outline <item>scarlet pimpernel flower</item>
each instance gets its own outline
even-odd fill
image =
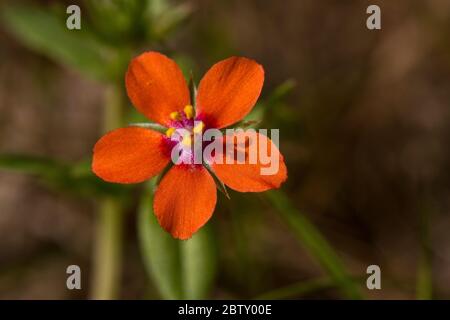
[[[272,174],[265,175],[260,173],[265,164],[258,157],[254,163],[230,161],[226,161],[230,154],[223,152],[216,152],[199,163],[187,161],[193,157],[194,138],[209,129],[222,129],[240,121],[251,111],[261,92],[264,80],[264,71],[262,66],[250,59],[242,57],[232,57],[214,64],[200,82],[196,94],[192,94],[180,69],[174,61],[162,54],[155,52],[146,52],[133,59],[130,64],[125,78],[127,93],[134,106],[149,119],[159,124],[164,131],[156,130],[151,126],[145,127],[136,125],[111,131],[102,137],[94,147],[92,169],[94,173],[105,181],[124,184],[144,182],[161,172],[165,172],[155,192],[153,208],[160,225],[174,237],[180,239],[188,239],[209,220],[213,213],[217,199],[217,185],[226,186],[239,192],[260,192],[279,187],[287,179],[287,171],[283,158],[275,144],[263,134],[256,134],[259,146],[272,153],[279,162],[278,170]],[[235,143],[233,138],[244,133],[238,133],[222,138],[220,143]],[[179,157],[184,161],[173,163],[172,151],[180,146]],[[244,144],[243,151],[246,157],[250,146]],[[189,134],[177,135],[180,128]],[[202,142],[201,149],[205,148],[209,143]],[[235,146],[237,150],[243,146]]]

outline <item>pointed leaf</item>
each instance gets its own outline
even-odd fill
[[[243,122],[255,120],[259,121],[263,120],[267,112],[270,112],[273,107],[282,102],[293,89],[295,88],[296,84],[294,80],[288,79],[282,83],[272,90],[269,96],[264,99],[259,101],[250,113],[246,117]],[[257,126],[261,123],[258,123],[253,126]]]
[[[35,6],[13,5],[2,6],[1,16],[4,23],[11,33],[15,35],[24,45],[61,63],[69,66],[96,78],[103,79],[107,78],[105,63],[107,60],[107,50],[97,42],[94,39],[85,29],[82,23],[82,30],[69,30],[66,26],[66,22],[67,16],[64,11],[57,13],[47,9],[42,9]]]

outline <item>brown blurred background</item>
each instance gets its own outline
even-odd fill
[[[192,0],[195,13],[169,44],[174,50],[189,54],[203,73],[214,62],[233,54],[251,57],[263,64],[266,72],[265,93],[287,79],[294,79],[296,86],[284,105],[270,113],[270,125],[281,130],[281,149],[287,161],[290,176],[284,188],[295,202],[327,237],[354,274],[364,276],[368,265],[377,263],[382,269],[382,290],[365,292],[369,298],[414,298],[416,273],[424,242],[431,254],[434,298],[450,298],[450,182],[450,0],[417,1],[413,0],[379,1],[285,0],[220,1]],[[0,299],[32,298],[45,299],[86,298],[88,288],[78,291],[68,291],[65,286],[67,264],[79,264],[83,271],[83,279],[89,278],[93,232],[93,201],[75,199],[44,187],[32,177],[0,170]],[[72,161],[85,160],[101,133],[103,86],[24,47],[0,26],[0,153],[28,153]],[[267,290],[320,275],[318,268],[273,215],[252,209],[259,196],[233,194],[236,202],[229,202],[221,196],[214,216],[221,242],[219,275],[213,294],[214,298],[249,298]],[[145,277],[136,242],[134,216],[131,212],[127,217],[124,267],[121,298],[141,298],[146,294]],[[368,4],[379,4],[382,14],[382,30],[372,32],[365,27]],[[238,253],[229,234],[236,224],[240,225],[240,240],[246,242],[249,252]],[[245,198],[249,209],[238,218],[232,213],[234,205]],[[339,295],[333,290],[324,290],[308,298],[335,298]],[[428,230],[423,230],[421,219],[428,220]],[[235,257],[244,254],[237,267]],[[248,286],[243,286],[241,279],[248,279]]]

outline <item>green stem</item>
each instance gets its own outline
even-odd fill
[[[121,269],[122,247],[122,222],[123,214],[122,209],[115,199],[110,198],[106,198],[100,202],[96,231],[96,240],[94,252],[94,265],[91,298],[100,300],[113,299],[117,298],[119,286]]]
[[[104,300],[109,299],[114,299],[118,297],[121,269],[122,262],[123,220],[123,207],[118,200],[110,197],[107,197],[100,200],[97,219],[97,224],[95,232],[95,243],[93,261],[93,276],[91,292],[91,298]],[[107,87],[105,99],[104,122],[104,131],[108,131],[122,126],[122,99],[121,90],[115,86]]]

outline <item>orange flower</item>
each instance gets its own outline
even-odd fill
[[[148,118],[168,128],[166,134],[147,128],[133,126],[112,131],[103,136],[95,145],[92,166],[93,172],[105,181],[117,183],[136,183],[144,181],[160,173],[171,162],[171,152],[174,145],[171,138],[176,128],[184,128],[197,133],[208,128],[220,129],[242,120],[250,111],[259,97],[264,81],[264,69],[253,60],[241,57],[232,57],[217,63],[209,70],[200,82],[194,108],[190,99],[190,92],[180,69],[174,61],[157,52],[146,52],[132,60],[126,74],[126,87],[128,95],[135,107]],[[259,161],[255,164],[213,164],[208,169],[204,165],[188,164],[180,164],[172,166],[162,179],[155,193],[154,202],[154,211],[161,226],[175,238],[188,239],[211,218],[216,204],[216,185],[211,172],[227,186],[237,191],[246,192],[259,192],[278,187],[287,179],[287,170],[282,156],[274,144],[265,135],[257,135],[259,141],[267,144],[269,151],[275,152],[279,160],[279,171],[272,175],[261,175],[260,170],[264,165]],[[201,126],[193,126],[194,120]]]

